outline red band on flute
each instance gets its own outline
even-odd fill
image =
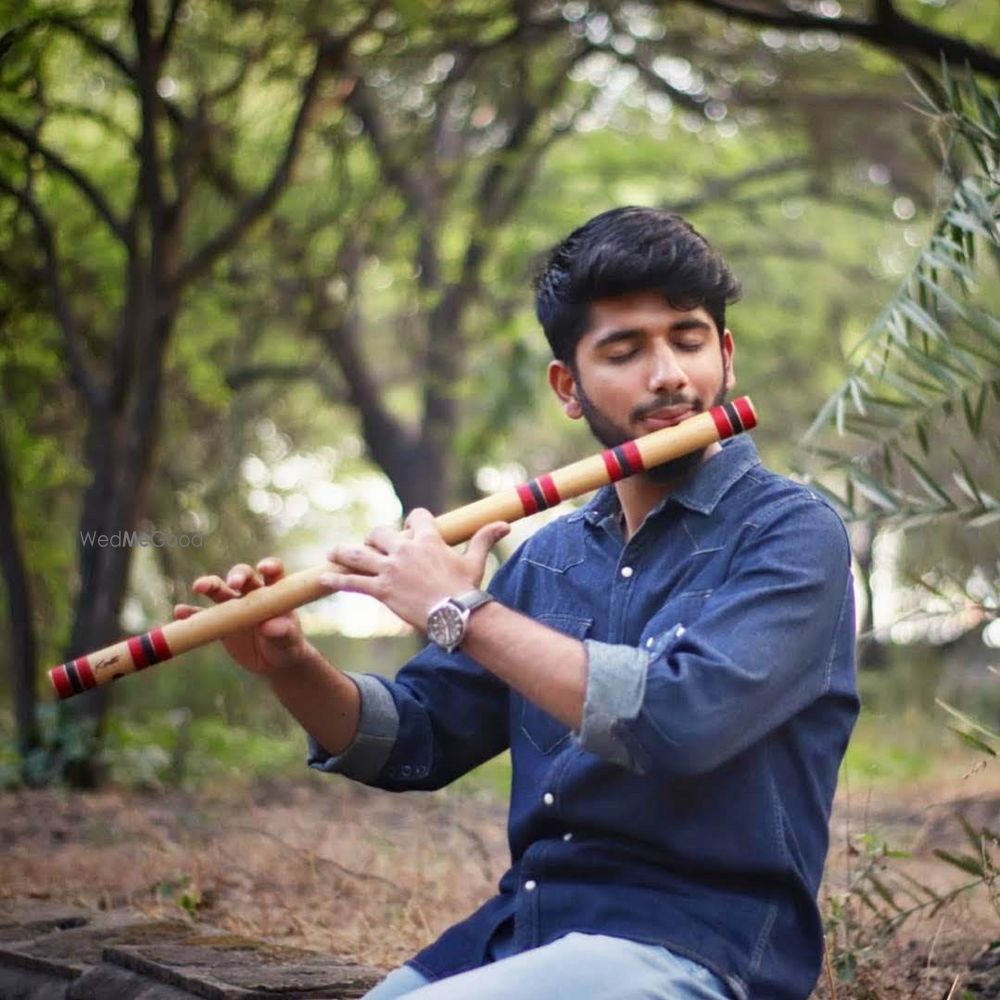
[[[51,680],[60,699],[65,699],[70,697],[75,693],[68,676],[65,665],[61,665],[52,669],[50,673]]]
[[[730,419],[723,406],[715,406],[710,409],[710,413],[714,422],[719,435],[720,440],[724,440],[734,434],[735,430]]]
[[[757,422],[757,416],[748,398],[744,396],[732,401],[734,406],[737,411],[745,431],[749,430],[756,426]]]
[[[133,636],[128,639],[127,645],[136,670],[140,670],[144,669],[150,665],[145,653],[140,636]]]
[[[87,690],[97,686],[97,682],[90,665],[88,658],[86,656],[75,659],[74,664],[83,689]]]
[[[629,440],[619,447],[624,454],[628,463],[629,474],[645,470],[644,463],[639,448],[634,440]]]
[[[159,663],[172,658],[173,654],[171,651],[161,628],[156,628],[149,633],[150,638],[156,655],[155,662]]]
[[[537,479],[547,507],[551,507],[556,505],[562,500],[550,474],[544,474]]]
[[[530,486],[528,483],[523,483],[516,487],[517,493],[521,501],[525,515],[530,515],[535,513],[539,510]]]
[[[619,463],[614,448],[603,451],[601,456],[604,462],[609,477],[609,481],[613,483],[621,479],[625,474]]]

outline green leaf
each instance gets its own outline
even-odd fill
[[[869,882],[873,886],[880,897],[892,908],[897,912],[902,912],[902,908],[896,901],[893,895],[887,886],[879,879],[874,874],[870,874],[868,878]]]
[[[968,727],[981,733],[992,740],[1000,741],[1000,733],[995,732],[966,715],[947,703],[939,699],[935,698],[935,703]]]
[[[910,467],[917,481],[928,495],[940,501],[945,508],[954,509],[954,504],[949,496],[936,482],[924,466],[920,464],[917,460],[905,451],[901,451],[902,457]]]
[[[957,818],[960,825],[974,851],[982,852],[984,848],[983,839],[984,841],[985,831],[977,831],[968,819],[964,814],[959,814]]]
[[[996,757],[997,753],[991,746],[973,734],[954,726],[949,725],[948,728],[957,735],[960,739],[977,752],[983,752],[992,757]]]
[[[898,308],[903,315],[916,326],[933,339],[945,339],[947,335],[936,319],[911,300],[904,300],[898,304]]]
[[[984,877],[986,873],[984,867],[980,861],[968,855],[961,855],[953,853],[943,849],[937,848],[933,850],[934,855],[960,869],[975,876]]]

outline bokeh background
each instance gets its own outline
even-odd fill
[[[45,668],[168,620],[196,576],[276,553],[294,570],[419,504],[440,512],[594,451],[585,430],[565,421],[545,385],[546,346],[532,314],[531,273],[547,247],[593,214],[619,204],[657,205],[685,214],[724,255],[744,284],[743,300],[731,310],[739,391],[754,396],[761,419],[755,438],[767,464],[828,491],[849,521],[856,555],[863,715],[845,765],[845,782],[877,792],[987,770],[998,743],[998,474],[997,176],[1000,6],[983,0],[680,0],[659,2],[352,0],[0,0],[0,671],[0,782],[9,788],[193,789],[287,777],[302,770],[302,737],[260,686],[212,648],[58,707],[46,687]],[[339,666],[393,673],[419,641],[373,601],[342,594],[301,611],[309,635]],[[501,798],[508,774],[501,758],[468,785]],[[980,882],[996,890],[992,854],[972,840]],[[148,532],[163,544],[96,544],[97,535]],[[522,521],[498,559],[539,523]]]

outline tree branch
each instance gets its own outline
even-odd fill
[[[348,105],[360,121],[367,135],[384,174],[388,180],[403,196],[411,212],[417,216],[428,209],[428,193],[393,150],[393,144],[366,83],[359,77],[348,99]]]
[[[128,237],[124,226],[114,213],[102,194],[92,182],[78,170],[69,164],[56,152],[40,142],[28,131],[4,115],[0,115],[0,130],[16,139],[32,152],[42,156],[56,171],[66,177],[89,202],[96,212],[106,223],[118,239],[124,244],[128,245]]]
[[[135,70],[118,50],[108,43],[87,31],[77,19],[59,15],[55,15],[36,19],[30,26],[45,25],[50,25],[64,29],[76,37],[88,47],[112,63],[130,81],[134,80]]]
[[[827,18],[799,10],[793,10],[783,4],[777,6],[748,0],[686,0],[693,5],[748,22],[789,30],[812,30],[827,31],[864,40],[899,57],[908,50],[937,61],[942,57],[960,68],[967,64],[975,71],[988,75],[995,79],[1000,78],[1000,56],[982,47],[971,44],[962,39],[928,29],[899,13],[890,0],[876,0],[873,21],[861,21],[849,18]]]
[[[343,55],[343,43],[322,42],[318,45],[313,68],[303,87],[302,98],[283,154],[267,184],[257,193],[244,202],[227,227],[201,247],[180,269],[175,281],[175,287],[179,290],[206,272],[215,261],[235,245],[243,235],[275,202],[288,182],[300,150],[309,119],[315,103],[321,81],[330,66]]]
[[[264,381],[292,382],[299,381],[322,382],[329,397],[336,398],[340,395],[333,391],[333,386],[329,379],[325,380],[315,364],[293,365],[286,365],[275,363],[264,363],[245,365],[231,369],[224,374],[226,383],[233,391],[238,391],[249,385]]]
[[[727,197],[737,188],[754,181],[809,168],[810,160],[804,156],[784,157],[730,176],[718,176],[705,180],[699,193],[684,200],[671,202],[663,207],[680,214],[688,213],[696,210],[707,202]]]
[[[167,55],[170,49],[180,10],[186,0],[171,0],[170,6],[158,44],[159,51],[162,59]]]
[[[45,276],[52,300],[54,313],[62,330],[66,357],[73,383],[95,409],[101,409],[105,404],[104,394],[100,389],[86,364],[81,338],[60,278],[60,267],[53,232],[38,203],[25,191],[16,188],[0,176],[0,189],[17,199],[32,219],[45,260]]]

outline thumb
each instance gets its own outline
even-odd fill
[[[465,556],[472,561],[475,566],[480,567],[484,566],[488,553],[496,543],[510,532],[510,525],[504,522],[494,522],[479,529],[471,539]]]

